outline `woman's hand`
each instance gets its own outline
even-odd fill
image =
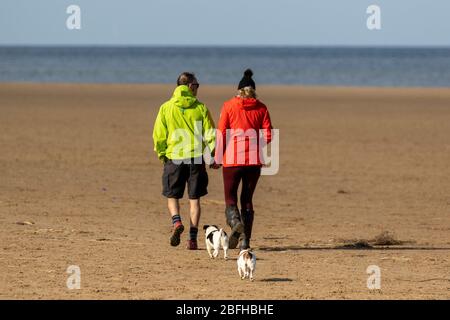
[[[214,160],[213,163],[210,164],[210,168],[213,169],[218,169],[222,166],[221,164],[217,164]]]

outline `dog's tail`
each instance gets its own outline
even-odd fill
[[[227,259],[226,253],[229,248],[229,239],[227,233],[222,229],[219,230],[220,236],[221,244],[225,252],[225,259]]]
[[[220,239],[221,238],[223,242],[225,242],[228,247],[228,243],[229,239],[227,233],[221,228],[219,231],[220,235]]]

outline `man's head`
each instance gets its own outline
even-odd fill
[[[184,72],[178,77],[177,82],[177,86],[182,85],[186,85],[189,87],[195,97],[196,97],[199,85],[199,84],[194,74],[193,73],[185,72]]]

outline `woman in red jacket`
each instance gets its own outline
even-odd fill
[[[246,249],[250,247],[250,243],[254,214],[252,199],[262,168],[261,149],[264,145],[270,143],[272,125],[267,107],[257,99],[255,82],[252,78],[253,72],[248,68],[238,86],[238,95],[225,102],[222,109],[218,126],[216,163],[223,165],[223,174],[226,209],[226,220],[232,231],[230,237],[229,245],[231,249],[236,248],[241,237],[241,249]],[[242,182],[242,188],[240,196],[241,212],[238,208],[238,187]]]

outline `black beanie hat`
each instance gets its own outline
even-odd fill
[[[256,86],[254,80],[252,79],[253,73],[251,69],[247,69],[246,71],[245,69],[244,75],[240,82],[239,81],[238,90],[249,86],[256,90]]]

